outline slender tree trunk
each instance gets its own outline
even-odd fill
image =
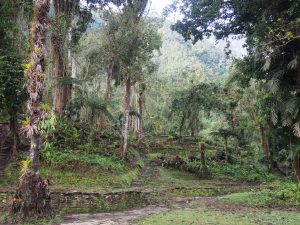
[[[201,175],[205,176],[203,177],[207,177],[209,176],[209,172],[206,164],[205,157],[205,145],[202,141],[200,144],[200,170],[202,173]]]
[[[197,115],[198,117],[197,113],[193,112],[191,114],[190,128],[191,126],[191,136],[196,139],[198,135],[197,130]]]
[[[228,163],[228,137],[226,136],[224,137],[225,147],[225,162]]]
[[[138,145],[142,145],[143,141],[143,102],[144,92],[144,88],[139,87],[138,94],[138,111],[139,115],[138,120]]]
[[[115,61],[114,57],[112,57],[107,67],[107,72],[106,87],[105,100],[107,100],[111,98],[111,83],[113,75],[113,70],[115,62]]]
[[[104,98],[106,101],[110,99],[111,97],[111,83],[113,75],[113,70],[115,63],[115,59],[113,56],[109,61],[106,71],[107,71],[106,86],[106,90]],[[101,113],[99,120],[99,127],[98,127],[100,131],[107,127],[107,120]]]
[[[240,154],[239,146],[238,142],[238,139],[236,135],[237,131],[236,133],[236,126],[237,120],[236,111],[235,107],[232,107],[230,110],[230,120],[231,120],[230,122],[232,130],[235,135],[233,138],[234,138],[234,145],[235,151],[239,156]]]
[[[18,126],[18,121],[17,116],[15,112],[13,112],[11,113],[10,124],[10,130],[13,137],[13,144],[11,152],[11,156],[13,160],[16,158],[17,148],[19,143]]]
[[[127,78],[125,86],[124,104],[123,120],[122,128],[121,141],[121,146],[118,152],[120,155],[124,156],[126,152],[127,148],[128,135],[129,117],[130,100],[131,92],[131,82],[130,78]]]
[[[267,137],[266,134],[265,128],[261,125],[260,124],[259,130],[260,128],[261,141],[261,145],[264,155],[265,160],[269,168],[273,167],[272,166],[272,162],[271,155],[269,147],[269,142]]]
[[[53,217],[53,211],[51,205],[51,200],[48,187],[48,183],[41,178],[38,172],[39,166],[39,154],[41,147],[41,136],[37,127],[41,119],[42,111],[40,104],[44,87],[45,73],[45,57],[46,47],[45,43],[47,28],[49,5],[49,0],[36,0],[34,4],[34,13],[30,38],[32,50],[29,61],[34,63],[24,72],[28,80],[28,91],[30,95],[28,105],[29,118],[30,124],[26,127],[23,128],[24,131],[31,140],[31,144],[29,162],[30,162],[28,166],[24,165],[18,188],[11,203],[11,214],[13,221],[25,220],[31,217],[39,218],[42,217]]]

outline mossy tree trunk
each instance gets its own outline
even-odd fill
[[[231,128],[233,133],[235,134],[237,133],[236,129],[237,119],[236,111],[236,107],[231,107],[230,110],[230,122]],[[240,157],[240,151],[239,146],[238,139],[237,135],[234,135],[233,138],[235,151]]]
[[[138,109],[139,117],[137,118],[138,120],[138,145],[142,145],[143,143],[143,105],[144,93],[145,89],[144,85],[140,84],[138,90]]]
[[[113,75],[113,71],[115,63],[115,59],[113,56],[109,61],[107,68],[107,72],[106,85],[106,89],[105,98],[103,99],[108,100],[111,98],[111,83]]]
[[[40,165],[39,158],[39,154],[41,147],[41,136],[38,127],[40,121],[44,118],[45,114],[41,108],[40,102],[41,104],[42,94],[44,89],[45,71],[46,35],[48,22],[49,0],[36,0],[34,4],[34,12],[33,21],[31,24],[31,32],[30,36],[31,48],[31,52],[29,62],[26,67],[25,75],[28,80],[28,85],[29,99],[28,104],[29,124],[22,128],[23,132],[29,137],[31,141],[30,155],[28,165],[23,165],[23,174],[21,175],[18,188],[11,203],[11,213],[13,220],[25,220],[32,217],[37,218],[53,216],[53,210],[51,206],[51,201],[48,187],[48,183],[41,178],[38,172]]]
[[[124,100],[123,105],[124,103],[123,110],[123,119],[122,128],[121,141],[121,145],[119,150],[118,151],[119,154],[123,156],[124,156],[127,150],[128,135],[129,119],[130,102],[131,92],[131,80],[129,76],[126,80],[125,87]]]
[[[293,164],[292,162],[293,170],[293,174],[296,181],[296,182],[300,183],[300,156],[299,154],[295,154],[293,158]]]
[[[272,166],[272,161],[269,145],[269,141],[264,126],[261,125],[259,126],[261,138],[261,146],[263,151],[264,157],[264,159],[270,169]]]
[[[53,77],[56,78],[56,84],[53,95],[53,109],[60,117],[64,117],[64,109],[68,101],[71,96],[71,86],[69,82],[62,80],[65,78],[70,77],[70,70],[68,73],[68,67],[67,58],[68,51],[66,47],[66,43],[69,32],[71,21],[71,14],[73,7],[72,1],[68,0],[60,1],[62,0],[53,0],[54,12],[55,12],[54,17],[52,24],[52,31],[51,40],[53,48],[52,50],[53,70]]]
[[[208,166],[207,168],[205,157],[205,145],[202,141],[199,145],[200,147],[200,168],[201,176],[206,177],[210,176],[209,175]]]
[[[111,84],[113,76],[113,71],[115,64],[115,57],[112,57],[108,62],[106,70],[107,74],[106,81],[106,89],[104,97],[104,100],[107,101],[111,98]],[[103,129],[108,128],[108,121],[104,115],[102,114],[100,114],[99,120],[98,124],[100,125],[98,127],[100,131],[105,130]]]
[[[229,155],[228,148],[228,136],[226,135],[224,136],[225,148],[225,162],[228,163],[228,153]]]

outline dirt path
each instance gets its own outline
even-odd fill
[[[264,212],[270,214],[275,211],[278,210],[282,212],[287,212],[289,211],[300,212],[295,209],[286,209],[262,207],[252,207],[248,205],[220,201],[218,196],[210,197],[187,197],[173,196],[170,200],[173,202],[168,205],[155,205],[144,207],[140,209],[131,210],[120,212],[111,213],[91,214],[72,215],[61,218],[65,221],[60,225],[130,225],[135,224],[133,221],[142,219],[151,215],[165,213],[170,212],[176,210],[196,210],[200,212],[221,212],[225,214],[237,215],[241,215],[246,216],[250,214],[254,215],[258,212]]]
[[[129,225],[130,221],[143,218],[153,214],[156,214],[169,211],[170,209],[169,207],[163,206],[149,206],[139,209],[112,213],[92,214],[88,214],[72,215],[63,217],[64,222],[60,224],[62,225]]]
[[[210,205],[216,202],[217,197],[176,197],[172,199],[172,205],[153,205],[141,208],[142,209],[137,209],[120,212],[107,213],[93,214],[85,214],[71,215],[63,217],[63,222],[59,225],[128,225],[132,224],[131,221],[139,219],[155,214],[166,212],[177,209],[200,208],[204,208],[209,201]],[[194,201],[197,201],[196,207],[189,207],[188,204]]]

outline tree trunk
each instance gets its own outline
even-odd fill
[[[108,65],[107,66],[107,71],[106,86],[106,90],[104,98],[106,101],[110,99],[111,97],[111,83],[113,75],[113,70],[115,62],[115,58],[113,56],[109,61]],[[107,127],[107,120],[101,113],[99,120],[99,127],[98,127],[100,131]]]
[[[295,154],[293,158],[293,164],[292,162],[293,170],[293,174],[296,181],[296,182],[300,183],[300,156],[297,154]]]
[[[111,83],[113,75],[113,70],[115,62],[115,61],[114,57],[112,57],[107,67],[107,74],[106,85],[106,89],[105,100],[109,100],[111,97]]]
[[[225,145],[225,162],[228,163],[228,137],[226,136],[224,137]]]
[[[11,158],[14,160],[16,158],[17,148],[19,143],[18,126],[18,121],[17,116],[15,112],[13,112],[11,113],[10,122],[10,130],[13,137],[13,144],[11,152]]]
[[[131,93],[131,82],[130,78],[127,78],[125,86],[124,103],[123,121],[122,128],[121,141],[121,145],[119,150],[118,153],[123,156],[125,155],[127,148],[128,134],[129,116],[130,99]]]
[[[240,157],[240,152],[239,148],[238,139],[236,135],[236,125],[237,122],[236,109],[235,107],[231,107],[230,112],[230,122],[231,128],[233,132],[235,135],[233,138],[234,138],[234,145],[235,151]]]
[[[265,129],[261,124],[259,128],[260,129],[261,141],[261,145],[264,155],[264,157],[269,169],[272,167],[272,161],[269,147],[269,143],[268,139],[266,135]]]
[[[68,50],[66,51],[65,45],[67,37],[69,30],[71,19],[71,9],[72,3],[68,0],[66,0],[64,3],[59,0],[53,0],[54,9],[55,13],[55,24],[51,25],[55,28],[52,34],[51,38],[53,49],[52,48],[53,66],[53,75],[56,79],[56,85],[54,90],[53,99],[53,110],[61,117],[65,116],[63,111],[71,95],[71,88],[72,88],[70,84],[62,84],[64,83],[62,79],[69,76],[68,71],[68,64],[65,59],[68,54]]]
[[[205,156],[205,146],[203,142],[201,142],[200,145],[200,170],[201,174],[203,177],[207,177],[209,176],[209,172],[207,166],[206,167]]]
[[[143,143],[143,101],[144,89],[140,87],[139,86],[138,95],[138,111],[139,115],[138,120],[138,145],[142,145]]]
[[[41,137],[38,129],[37,128],[41,119],[42,111],[40,104],[44,87],[45,73],[45,53],[46,45],[45,43],[47,28],[49,5],[49,0],[36,0],[34,6],[34,13],[30,38],[32,49],[29,61],[34,63],[24,72],[29,82],[28,87],[29,96],[28,109],[30,124],[23,128],[25,134],[31,138],[31,144],[29,161],[28,165],[23,164],[23,174],[21,175],[18,188],[11,203],[11,216],[13,221],[23,221],[31,217],[37,218],[46,217],[52,217],[54,214],[51,205],[51,200],[47,182],[42,180],[38,172],[39,166],[39,154],[41,147]]]
[[[64,66],[64,62],[63,57],[59,51],[54,50],[53,53],[54,74],[52,75],[56,78],[58,78],[54,92],[53,101],[53,108],[56,113],[60,116],[62,117],[63,115],[63,111],[65,107],[70,96],[69,89],[69,85],[61,84],[61,79],[59,78],[67,77],[66,72]]]
[[[198,139],[198,117],[197,113],[193,112],[191,114],[190,129],[191,127],[191,136],[196,139]]]

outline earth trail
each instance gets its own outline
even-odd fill
[[[63,217],[63,222],[59,225],[130,225],[135,223],[131,222],[151,215],[156,214],[167,212],[172,210],[181,209],[189,209],[193,208],[202,209],[207,209],[206,206],[210,207],[216,204],[216,199],[219,197],[173,197],[171,205],[152,205],[141,208],[140,209],[128,210],[120,212],[105,213],[93,214],[86,214],[70,215]]]
[[[72,215],[64,217],[64,222],[60,224],[62,225],[127,225],[131,224],[130,221],[143,218],[150,215],[169,211],[170,209],[169,207],[163,206],[149,206],[139,209],[131,210],[120,212],[109,213],[93,214],[88,214]]]

